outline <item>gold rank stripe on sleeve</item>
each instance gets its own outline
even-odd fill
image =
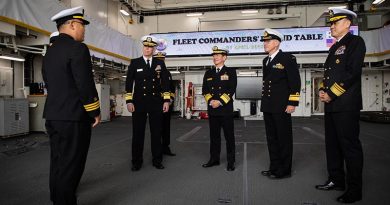
[[[209,94],[204,95],[206,102],[208,102],[210,98],[211,100],[212,96],[212,95],[208,93]]]
[[[170,97],[174,98],[175,97],[175,93],[170,93]]]
[[[330,90],[337,96],[341,96],[346,90],[339,85],[340,84],[335,83],[331,86]]]
[[[224,93],[223,96],[222,94],[220,98],[227,104],[230,100],[230,96],[228,94]]]
[[[125,100],[132,100],[133,98],[133,97],[132,93],[126,93],[125,96]]]
[[[163,99],[166,100],[170,100],[170,92],[164,92],[163,95]]]
[[[295,95],[291,94],[289,97],[289,101],[299,101],[300,95],[298,94],[299,95]]]
[[[100,108],[100,104],[99,101],[97,101],[95,102],[90,104],[84,105],[84,107],[87,112],[96,110],[96,109]]]

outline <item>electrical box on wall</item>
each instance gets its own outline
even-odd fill
[[[0,68],[0,96],[12,96],[13,94],[13,75],[12,77],[13,72],[12,68]]]
[[[140,15],[138,19],[138,23],[141,23],[139,24],[144,23],[144,16]]]

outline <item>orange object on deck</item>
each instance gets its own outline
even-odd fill
[[[187,99],[186,110],[189,108],[191,109],[189,110],[192,110],[193,102],[193,86],[192,82],[189,82],[188,87],[188,93],[186,99]]]

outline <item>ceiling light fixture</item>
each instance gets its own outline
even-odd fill
[[[247,10],[242,10],[241,13],[244,14],[254,14],[259,12],[259,11],[254,9],[251,9]]]
[[[384,2],[386,0],[376,0],[371,4],[378,5]]]
[[[25,60],[25,58],[18,55],[10,54],[6,54],[2,53],[1,55],[0,53],[0,59],[3,59],[17,61],[24,62]]]
[[[121,9],[120,11],[123,15],[127,16],[131,15],[125,10]]]
[[[194,17],[201,16],[204,14],[202,13],[189,13],[185,15],[189,17]]]
[[[256,75],[256,71],[239,71],[238,75],[243,76],[251,76]]]
[[[346,9],[348,7],[345,5],[343,6],[338,6],[328,7],[328,11],[329,10],[336,8]]]

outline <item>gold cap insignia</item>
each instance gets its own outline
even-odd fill
[[[334,14],[333,10],[329,10],[329,16],[332,17],[334,16]]]

